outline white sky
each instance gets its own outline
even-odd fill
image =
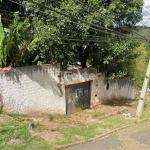
[[[139,25],[143,25],[143,24],[150,27],[150,0],[144,0],[143,13],[142,11],[143,16],[143,20],[139,23],[137,24]]]

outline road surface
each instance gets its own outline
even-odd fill
[[[122,130],[120,130],[106,137],[89,142],[82,144],[81,144],[66,148],[65,150],[150,150],[150,122],[146,121],[147,122],[137,124]]]

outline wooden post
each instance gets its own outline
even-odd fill
[[[144,106],[145,98],[147,90],[148,84],[149,84],[150,72],[150,58],[149,61],[148,65],[147,70],[143,84],[142,89],[140,96],[139,103],[138,101],[137,111],[136,113],[139,121],[140,117],[141,118]]]

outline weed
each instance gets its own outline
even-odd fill
[[[57,123],[59,122],[60,123],[64,123],[68,121],[69,121],[69,115],[63,114],[64,115],[56,114],[55,115],[55,116],[51,114],[49,116],[50,121]]]
[[[48,130],[48,128],[42,125],[38,122],[36,122],[35,124],[34,122],[35,128],[35,130],[42,131]]]
[[[33,120],[24,115],[15,113],[10,113],[12,114],[6,114],[9,116],[13,119],[19,122],[28,122],[26,123],[30,122],[33,122]]]
[[[150,102],[145,102],[145,106],[144,104],[145,108],[146,108],[150,107]]]
[[[49,119],[52,123],[54,119],[54,116],[50,114],[49,117]]]
[[[99,112],[95,112],[91,115],[95,118],[100,119],[104,117],[106,115],[104,114]]]
[[[75,116],[79,116],[79,113],[77,112],[74,113]]]
[[[142,116],[142,118],[149,118],[150,114],[149,116],[150,112],[148,112],[144,110]]]
[[[0,110],[0,114],[3,114],[3,110],[1,108]]]

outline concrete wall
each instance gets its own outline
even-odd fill
[[[53,112],[66,113],[66,103],[65,86],[72,84],[79,84],[87,81],[91,81],[91,103],[101,100],[104,100],[116,98],[128,98],[135,99],[136,91],[134,87],[129,78],[125,78],[121,79],[113,80],[106,78],[101,74],[97,74],[95,69],[91,68],[75,70],[65,71],[60,71],[59,63],[54,65],[44,65],[40,66],[22,67],[7,69],[0,69],[0,108],[2,107],[7,112],[23,113],[25,114],[30,113],[41,112],[46,113]]]
[[[92,81],[91,84],[91,103],[93,103],[107,100],[116,99],[120,100],[125,99],[135,99],[136,95],[136,89],[133,83],[132,81],[131,83],[130,77],[127,77],[119,79],[114,79],[106,78],[103,74],[99,73],[97,73],[97,70],[93,68],[85,68],[87,69],[71,70],[62,72],[61,77],[62,75],[62,81],[64,85],[74,84],[78,83],[79,84],[88,81]]]
[[[70,70],[66,71],[62,71],[61,74],[63,84],[66,85],[74,84],[83,82],[90,81],[94,80],[96,77],[97,70],[94,68],[86,68],[86,69]]]
[[[115,79],[105,78],[104,75],[100,74],[97,74],[97,76],[93,82],[92,89],[92,99],[93,101],[100,100],[104,101],[107,100],[116,99],[120,100],[125,99],[135,99],[136,97],[136,89],[133,82],[130,79],[130,77],[121,78],[119,79]]]
[[[56,65],[49,65],[37,66],[27,67],[13,68],[9,70],[5,70],[1,69],[0,72],[0,83],[1,103],[3,104],[3,108],[6,112],[25,113],[46,112],[50,112],[54,111],[56,112],[65,113],[66,109],[65,98],[65,94],[63,86],[62,86],[59,77],[58,79],[59,71],[60,69],[58,64]]]

